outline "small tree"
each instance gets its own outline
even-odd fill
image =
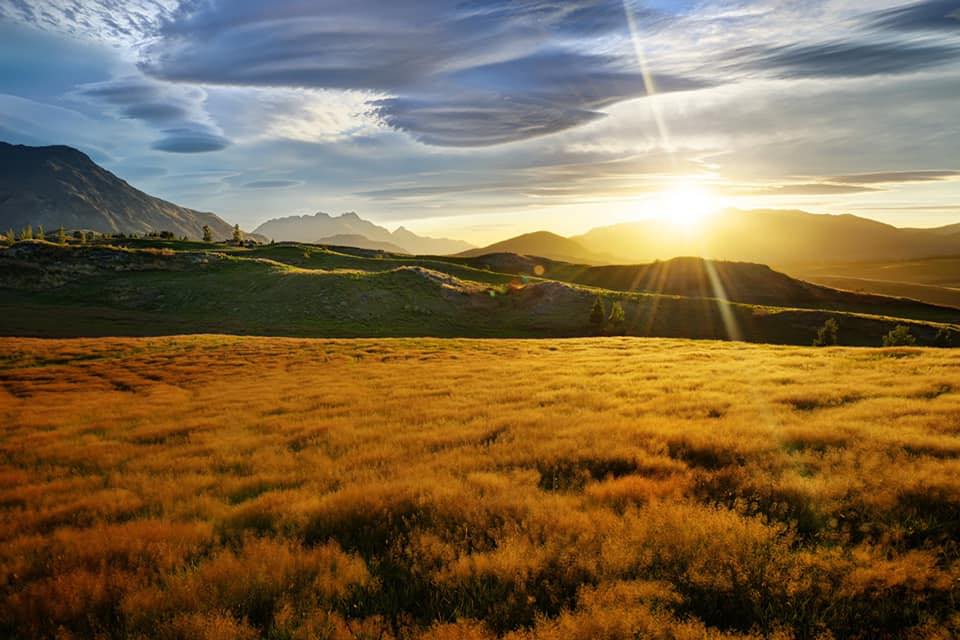
[[[28,240],[33,239],[33,226],[28,224],[22,231],[20,236],[21,240]]]
[[[208,243],[213,241],[213,237],[211,228],[207,225],[203,225],[202,232],[203,230],[203,241]]]
[[[15,243],[16,239],[15,233],[13,229],[9,228],[5,236],[6,244],[8,245],[12,245]]]
[[[65,245],[67,241],[66,234],[63,226],[62,225],[58,228],[57,235],[57,243],[61,245]]]
[[[905,325],[898,325],[883,337],[883,347],[906,346],[910,346],[916,344],[916,339],[911,333],[909,327]]]
[[[945,327],[939,328],[939,330],[935,338],[935,344],[939,347],[951,347],[953,342],[953,332],[949,329]]]
[[[41,240],[45,239],[45,231],[43,225],[41,224],[42,225],[38,225],[38,227],[36,235],[37,239]]]
[[[242,244],[244,239],[244,232],[240,229],[239,224],[235,224],[232,238],[234,243],[238,245]]]
[[[600,296],[597,296],[590,313],[590,323],[598,330],[602,329],[606,316],[606,312],[603,300]]]
[[[625,313],[620,301],[615,301],[612,306],[608,321],[609,328],[612,333],[618,335],[625,333]]]
[[[824,346],[832,346],[838,344],[838,338],[839,324],[834,318],[828,318],[823,325],[817,331],[817,336],[813,342],[813,346],[823,347]]]

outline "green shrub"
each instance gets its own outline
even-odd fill
[[[913,346],[916,342],[915,337],[911,334],[908,326],[904,325],[898,325],[883,337],[883,347],[906,346]]]
[[[825,322],[817,331],[817,335],[813,342],[813,346],[832,346],[838,344],[838,339],[839,323],[834,319],[829,317]]]

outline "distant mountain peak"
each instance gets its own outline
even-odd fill
[[[351,211],[334,216],[320,212],[314,216],[291,216],[269,220],[258,227],[254,232],[279,241],[321,242],[333,238],[344,243],[352,241],[351,245],[360,248],[375,248],[394,247],[388,250],[394,251],[398,249],[405,253],[447,255],[470,249],[472,245],[462,241],[420,236],[401,226],[393,232],[359,216],[356,212]]]

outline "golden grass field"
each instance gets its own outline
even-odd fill
[[[951,638],[960,631],[960,352],[921,349],[822,349],[654,339],[513,340],[312,340],[204,336],[146,339],[0,340],[0,638],[310,639],[319,638],[543,639],[712,638]]]

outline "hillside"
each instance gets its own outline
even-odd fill
[[[546,231],[539,231],[525,234],[486,246],[459,253],[457,257],[477,257],[493,254],[512,254],[541,257],[553,260],[577,263],[604,263],[610,260],[599,252],[593,252],[585,248],[580,242]]]
[[[355,234],[339,234],[337,235],[320,238],[316,242],[316,244],[338,247],[347,247],[401,254],[410,253],[396,244],[389,242],[381,242],[370,240],[363,235]]]
[[[784,270],[798,277],[831,287],[889,295],[903,296],[936,304],[947,305],[960,309],[960,256],[893,261],[865,262],[835,262],[811,264],[785,265]]]
[[[796,211],[766,210],[728,210],[704,221],[697,229],[686,231],[675,229],[668,220],[647,220],[597,228],[573,239],[589,251],[614,255],[621,263],[642,262],[684,255],[695,255],[707,258],[781,265],[800,262],[835,261],[839,255],[849,261],[907,259],[960,253],[960,236],[941,233],[934,229],[905,229],[850,215],[822,215]]]
[[[392,232],[365,219],[353,212],[344,213],[339,216],[332,216],[326,213],[320,212],[313,215],[294,216],[272,219],[260,225],[254,232],[276,241],[285,241],[319,243],[321,239],[339,236],[354,236],[357,242],[362,242],[387,243],[399,247],[403,253],[444,255],[457,253],[472,248],[469,243],[442,238],[434,238],[419,236],[401,226]]]
[[[120,248],[94,245],[61,247],[47,243],[24,242],[0,251],[0,334],[41,336],[162,335],[185,333],[221,333],[332,337],[401,336],[492,337],[568,337],[590,335],[589,311],[598,292],[609,304],[619,300],[626,311],[625,333],[640,336],[733,339],[770,343],[809,344],[827,317],[839,320],[842,345],[876,345],[896,324],[907,324],[920,344],[935,344],[944,327],[940,309],[915,303],[899,308],[846,303],[846,308],[824,309],[791,305],[757,305],[700,297],[591,289],[579,285],[493,272],[433,259],[352,255],[305,245],[279,245],[236,251],[224,246],[191,250]]]
[[[202,238],[202,226],[208,225],[216,238],[225,239],[231,236],[233,227],[213,213],[194,211],[148,195],[94,163],[88,156],[77,150],[67,146],[31,147],[0,142],[0,229],[18,231],[27,225],[43,225],[48,231],[58,228],[90,230],[107,233],[140,233],[170,231],[179,237]]]

